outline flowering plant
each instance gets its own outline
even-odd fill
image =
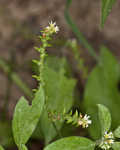
[[[94,150],[101,149],[105,150],[112,149],[116,150],[120,149],[120,140],[119,142],[120,134],[120,126],[111,133],[110,127],[111,129],[111,116],[109,111],[106,106],[99,104],[98,107],[98,117],[94,116],[97,113],[91,113],[95,110],[91,110],[90,105],[93,106],[97,100],[99,101],[98,97],[93,98],[89,104],[88,98],[91,98],[90,94],[94,91],[88,85],[88,90],[85,95],[84,105],[89,115],[86,114],[84,115],[77,110],[76,109],[75,113],[70,109],[73,105],[73,93],[76,83],[75,78],[70,78],[65,75],[65,60],[62,60],[62,67],[57,68],[58,72],[55,71],[55,69],[49,67],[46,61],[47,55],[46,48],[51,47],[51,41],[54,34],[58,33],[59,28],[55,23],[51,21],[48,26],[41,31],[39,38],[41,42],[41,47],[34,47],[40,55],[40,60],[32,60],[37,66],[38,70],[38,74],[33,76],[38,82],[38,88],[34,89],[35,93],[33,97],[32,103],[33,104],[29,105],[25,97],[21,97],[16,106],[13,117],[12,125],[12,129],[14,140],[19,150],[27,150],[26,144],[38,125],[42,131],[44,141],[46,146],[45,146],[44,150],[74,150],[72,149],[81,150]],[[101,127],[100,128],[100,134],[98,138],[93,140],[87,137],[75,136],[65,137],[61,135],[61,130],[64,123],[75,125],[77,127],[82,127],[85,131],[87,127],[89,131],[94,133],[100,123]],[[101,25],[103,26],[109,13],[108,10],[111,9],[115,1],[102,0],[102,14]],[[76,50],[77,48],[77,42],[74,40],[70,41],[70,40],[66,42],[66,46],[70,46],[75,53],[78,54]],[[87,72],[84,68],[83,62],[79,61],[79,65],[83,70],[85,77],[89,74]],[[102,47],[104,57],[111,57],[107,51],[105,47]],[[51,144],[50,143],[58,134],[60,139],[56,141]],[[102,67],[100,66],[95,73],[99,73]],[[79,60],[79,56],[75,55],[76,60]],[[87,46],[89,49],[89,45],[86,44],[86,41],[82,40]],[[117,66],[113,58],[113,64]],[[0,150],[4,150],[2,146],[0,146]],[[97,122],[97,118],[99,118],[99,123]],[[112,75],[110,79],[115,77]],[[109,94],[104,95],[107,97]],[[58,81],[55,84],[54,81]],[[105,60],[102,62],[106,63]],[[55,100],[57,96],[57,101]],[[99,89],[97,84],[97,88]]]
[[[52,104],[52,107],[49,106],[49,98],[47,98],[48,91],[46,87],[49,85],[47,79],[47,83],[46,80],[46,76],[45,78],[47,72],[54,74],[58,79],[58,75],[56,74],[48,68],[45,63],[46,53],[46,48],[50,46],[49,42],[52,38],[53,34],[57,33],[59,31],[59,27],[54,23],[51,21],[47,27],[42,31],[41,30],[41,35],[39,37],[42,43],[40,47],[35,47],[35,48],[40,54],[40,60],[33,60],[34,63],[38,65],[39,70],[39,74],[37,75],[33,75],[34,79],[35,77],[39,83],[39,87],[35,90],[35,94],[32,102],[32,106],[28,105],[27,100],[23,97],[20,99],[16,106],[14,113],[12,125],[14,139],[17,146],[19,150],[26,150],[27,148],[25,145],[31,136],[36,127],[38,123],[40,118],[40,122],[41,128],[44,119],[49,122],[50,130],[55,131],[57,132],[52,135],[52,136],[48,138],[49,133],[46,134],[46,130],[43,130],[46,140],[46,144],[47,144],[49,145],[44,148],[44,150],[72,150],[73,148],[81,150],[90,150],[99,149],[107,150],[112,148],[116,150],[120,147],[120,142],[117,141],[116,138],[120,138],[120,128],[118,127],[114,132],[110,132],[111,122],[111,116],[109,110],[103,105],[99,104],[98,107],[99,120],[101,125],[101,135],[98,140],[94,141],[84,137],[81,137],[73,136],[65,138],[61,138],[60,140],[56,141],[51,144],[48,144],[54,136],[57,134],[61,135],[59,134],[61,127],[64,121],[65,122],[74,125],[78,127],[79,126],[83,128],[87,128],[93,124],[92,117],[91,118],[88,114],[83,115],[76,110],[74,114],[70,109],[72,105],[72,100],[71,98],[71,103],[69,106],[66,102],[67,99],[61,103],[65,103],[65,105],[63,105],[62,109],[59,110],[58,104],[55,108]],[[71,93],[73,90],[75,83],[74,79],[69,80],[69,84],[66,82],[62,80],[60,84],[61,85],[62,81],[66,86],[70,87],[69,85],[70,83],[72,88],[68,89],[68,95],[72,96]],[[60,73],[60,77],[65,75],[62,73],[65,71],[61,69]],[[0,146],[0,150],[3,150],[2,146],[1,148]],[[63,77],[65,79],[64,80],[68,80],[67,78]],[[52,102],[55,103],[55,101]],[[67,107],[65,106],[68,105]],[[69,102],[70,103],[70,99]]]

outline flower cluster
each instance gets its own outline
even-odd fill
[[[86,114],[83,116],[81,113],[80,115],[76,109],[76,111],[73,115],[73,113],[71,110],[68,114],[64,109],[64,112],[62,113],[59,112],[59,113],[56,111],[50,112],[49,110],[48,114],[49,118],[53,121],[66,121],[66,123],[70,123],[77,126],[82,126],[83,128],[87,128],[92,122],[89,118],[91,117]]]
[[[101,142],[99,146],[103,149],[105,150],[110,149],[112,145],[114,142],[114,137],[112,132],[106,133],[108,132],[105,132]]]
[[[33,60],[34,63],[38,65],[40,69],[39,71],[40,75],[39,76],[35,75],[32,76],[39,81],[44,85],[43,74],[42,75],[44,66],[43,63],[44,65],[44,61],[46,54],[46,49],[47,47],[51,47],[51,43],[50,45],[49,42],[51,39],[52,34],[57,33],[59,31],[59,27],[55,25],[57,24],[55,23],[52,22],[52,20],[49,24],[49,26],[45,27],[45,28],[42,32],[41,30],[42,35],[39,36],[39,37],[41,41],[41,46],[39,47],[35,47],[35,51],[36,49],[40,54],[40,60]]]
[[[67,123],[72,123],[74,125],[78,126],[82,126],[83,128],[87,128],[89,125],[90,124],[93,122],[89,119],[91,117],[86,114],[83,116],[80,112],[80,115],[76,109],[76,111],[73,115],[72,111],[68,114],[64,114],[64,119],[65,119]]]
[[[45,33],[46,33],[50,35],[51,35],[58,32],[59,30],[59,28],[56,24],[56,22],[53,23],[52,21],[50,22],[49,23],[49,27],[48,25],[45,29]]]
[[[80,114],[80,117],[78,121],[78,125],[80,125],[84,128],[87,128],[89,125],[90,124],[93,122],[89,119],[91,117],[86,114],[85,114],[83,118],[83,115]]]

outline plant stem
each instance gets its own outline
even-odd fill
[[[84,36],[79,30],[76,24],[74,23],[69,14],[69,8],[72,1],[73,0],[67,0],[66,7],[64,15],[65,15],[65,18],[67,22],[72,29],[72,30],[75,34],[82,45],[88,50],[92,57],[93,56],[94,57],[96,61],[98,61],[98,57],[95,52],[94,48],[90,45]]]

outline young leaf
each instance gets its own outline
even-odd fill
[[[0,144],[0,150],[4,150],[4,149]]]
[[[110,50],[104,47],[102,47],[101,50],[101,54],[99,62],[90,74],[87,82],[84,96],[84,100],[83,102],[87,113],[92,117],[92,126],[88,129],[91,135],[94,139],[96,139],[100,138],[100,126],[98,122],[97,109],[96,104],[102,104],[106,106],[107,106],[111,113],[112,118],[112,128],[116,128],[120,123],[119,115],[120,113],[120,93],[118,89],[118,85],[120,77],[120,65],[110,51]]]
[[[32,104],[33,105],[29,106],[27,100],[23,97],[21,97],[21,98],[17,104],[15,110],[13,118],[12,126],[13,130],[13,133],[16,145],[19,147],[21,147],[22,144],[26,144],[26,143],[32,134],[34,130],[35,129],[40,117],[42,111],[43,109],[45,96],[44,98],[44,91],[42,86],[41,85],[37,92],[34,99],[33,98]]]
[[[44,148],[46,149],[43,150],[94,150],[95,144],[95,143],[88,139],[83,137],[76,137],[75,136],[71,137],[63,138],[51,144]]]
[[[114,136],[118,138],[120,138],[120,125],[114,132]]]
[[[115,142],[112,146],[113,150],[120,150],[120,142]]]
[[[117,0],[102,0],[102,4],[101,13],[101,27],[103,27],[106,20],[108,16],[111,11],[112,7],[116,1]]]
[[[110,129],[111,125],[111,116],[109,110],[108,111],[107,107],[103,106],[105,105],[98,104],[98,111],[99,119],[101,126],[101,131],[103,136],[104,134],[104,133]]]

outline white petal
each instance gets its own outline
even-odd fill
[[[88,120],[88,124],[91,124],[93,122],[90,120]]]

